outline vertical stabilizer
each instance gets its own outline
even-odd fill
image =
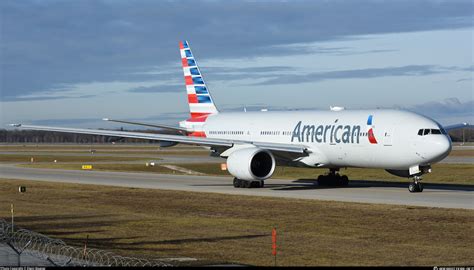
[[[192,53],[188,41],[181,41],[179,44],[186,89],[187,90],[188,102],[190,110],[191,119],[197,119],[201,118],[205,119],[210,114],[214,114],[218,112],[210,93],[205,83],[199,68]]]

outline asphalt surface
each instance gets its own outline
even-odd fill
[[[19,255],[10,247],[4,243],[0,243],[0,266],[5,267],[31,266],[40,267],[55,266],[51,262],[33,256],[25,252]]]
[[[231,177],[176,175],[141,173],[111,172],[97,171],[80,171],[49,169],[25,168],[17,167],[13,164],[0,164],[0,178],[21,179],[30,180],[102,185],[154,189],[174,190],[244,195],[305,199],[387,204],[434,207],[474,209],[474,186],[464,185],[426,184],[423,193],[409,193],[407,189],[408,183],[396,183],[373,181],[352,180],[348,187],[320,187],[311,180],[302,179],[298,180],[270,179],[266,180],[264,188],[252,189],[233,188]]]

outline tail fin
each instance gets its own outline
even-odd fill
[[[219,113],[214,103],[210,93],[205,83],[192,53],[188,41],[182,41],[179,43],[186,88],[191,117],[192,118],[204,117],[210,114]]]

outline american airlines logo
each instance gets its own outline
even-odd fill
[[[361,129],[360,125],[352,125],[354,126],[346,125],[321,125],[317,126],[313,125],[302,125],[302,121],[299,121],[295,127],[292,134],[291,142],[310,142],[327,143],[325,142],[334,143],[355,143],[359,144],[359,138]]]

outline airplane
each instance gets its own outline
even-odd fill
[[[422,175],[432,172],[431,165],[447,157],[452,149],[452,143],[447,131],[467,126],[465,123],[444,127],[434,120],[412,112],[401,110],[375,109],[369,110],[347,110],[343,107],[332,107],[328,110],[286,111],[220,112],[217,108],[187,41],[181,41],[179,44],[190,113],[190,117],[186,120],[179,122],[179,127],[157,124],[143,123],[103,118],[107,121],[166,129],[176,131],[178,135],[156,134],[136,132],[54,127],[16,124],[10,124],[15,127],[36,130],[109,136],[124,138],[136,138],[159,141],[162,147],[169,147],[180,143],[210,147],[211,155],[225,158],[228,172],[234,177],[233,184],[234,188],[264,188],[264,181],[272,176],[276,166],[291,166],[329,169],[326,174],[318,176],[316,182],[320,185],[347,186],[349,182],[348,176],[339,174],[340,168],[381,168],[394,175],[413,179],[407,188],[411,192],[423,192]]]

